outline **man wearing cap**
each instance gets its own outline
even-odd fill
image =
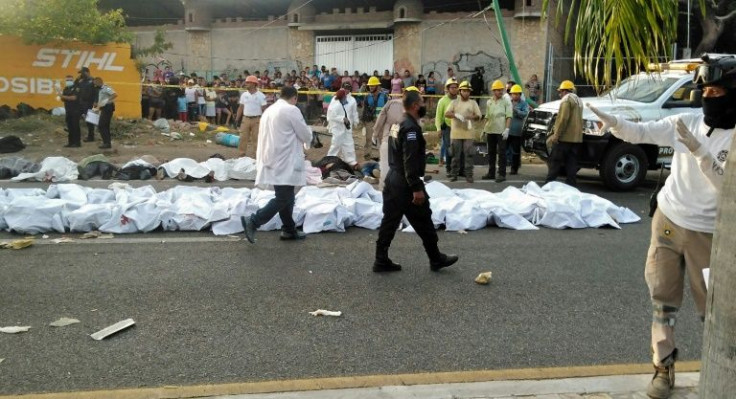
[[[81,111],[79,99],[80,97],[80,89],[74,83],[74,76],[68,75],[65,79],[65,86],[60,94],[60,99],[63,101],[65,110],[65,119],[68,132],[68,144],[64,147],[71,148],[76,148],[81,147],[81,140],[80,121]]]
[[[487,121],[483,129],[486,140],[488,155],[488,173],[481,178],[487,180],[495,179],[495,181],[499,183],[506,180],[506,141],[509,135],[513,110],[511,102],[505,95],[504,85],[499,79],[492,83],[491,88],[493,95],[487,102],[486,107],[486,113],[485,117]],[[496,166],[498,166],[498,175],[496,175]]]
[[[355,148],[352,129],[358,121],[357,107],[355,105],[355,100],[348,93],[346,88],[342,88],[337,91],[328,108],[327,113],[328,128],[332,136],[330,147],[327,154],[329,156],[336,156],[341,155],[341,159],[357,170],[358,165],[355,153]]]
[[[451,119],[451,146],[452,160],[451,171],[449,179],[452,182],[456,181],[461,169],[464,169],[466,181],[473,184],[473,175],[475,148],[475,131],[472,123],[481,119],[481,112],[477,102],[470,100],[470,96],[472,88],[467,81],[463,81],[459,86],[460,97],[450,103],[445,113],[445,117]],[[464,165],[461,167],[461,155],[464,156]]]
[[[94,77],[94,84],[98,92],[98,98],[93,106],[93,110],[100,112],[98,127],[103,143],[98,147],[101,149],[111,149],[111,135],[110,126],[114,111],[115,111],[115,101],[118,95],[110,86],[104,84],[102,77]]]
[[[411,92],[419,92],[419,89],[414,86],[410,86],[405,89],[401,99],[392,99],[381,109],[373,129],[373,142],[380,142],[379,153],[379,169],[381,173],[379,181],[379,190],[383,190],[385,183],[385,179],[389,172],[388,147],[388,141],[391,129],[401,123],[404,118],[403,99]]]
[[[79,88],[79,105],[82,113],[81,117],[85,117],[87,112],[92,108],[93,104],[97,101],[98,93],[96,89],[88,67],[82,67],[79,71],[79,77],[75,80],[74,85]],[[94,140],[96,126],[90,123],[86,123],[88,132],[87,137],[84,141],[87,142],[93,142]]]
[[[371,142],[374,135],[374,122],[377,116],[388,101],[387,95],[380,89],[380,80],[376,77],[372,76],[368,80],[367,86],[368,90],[362,102],[362,111],[360,120],[365,128],[364,153],[364,159],[367,160],[371,158]]]
[[[703,55],[704,63],[695,70],[693,81],[703,90],[702,96],[703,114],[680,114],[645,123],[634,123],[606,113],[588,104],[588,108],[603,121],[602,132],[609,130],[615,136],[630,143],[647,143],[674,148],[671,171],[657,197],[658,206],[652,220],[650,244],[645,265],[645,277],[653,307],[651,331],[651,347],[655,372],[647,390],[648,397],[660,399],[669,397],[675,382],[675,363],[677,356],[674,334],[677,313],[683,301],[684,278],[687,274],[694,302],[702,320],[705,314],[707,292],[702,269],[709,267],[718,203],[728,157],[736,127],[736,58],[732,55]]]
[[[566,170],[566,184],[576,187],[576,176],[578,169],[578,157],[583,137],[583,122],[582,118],[583,104],[579,97],[573,92],[575,88],[572,81],[564,80],[558,89],[561,100],[558,114],[551,134],[547,140],[547,146],[551,148],[548,164],[548,173],[545,183],[555,181],[559,175],[562,168]]]
[[[458,256],[441,253],[438,246],[438,237],[431,217],[432,213],[422,177],[425,171],[426,163],[425,152],[426,144],[419,121],[426,113],[426,107],[418,91],[407,91],[403,100],[405,117],[400,125],[393,125],[389,138],[389,159],[390,167],[383,192],[383,215],[376,243],[376,253],[372,271],[379,273],[401,271],[401,266],[390,259],[388,255],[389,248],[404,215],[422,241],[426,253],[430,261],[430,270],[436,272],[457,262]]]
[[[297,90],[292,87],[283,87],[281,91],[280,99],[265,111],[260,121],[256,161],[257,174],[255,183],[257,187],[268,188],[273,187],[276,195],[267,204],[249,217],[243,216],[241,220],[246,238],[250,243],[256,243],[255,234],[258,227],[270,221],[278,213],[282,223],[281,240],[300,240],[306,237],[304,233],[298,230],[292,216],[295,199],[295,187],[306,185],[306,174],[304,164],[304,144],[309,143],[312,137],[312,131],[307,125],[300,110],[296,107],[297,99]]]
[[[440,162],[444,160],[448,177],[451,173],[451,163],[452,155],[450,149],[451,120],[445,116],[446,108],[457,98],[458,90],[458,82],[453,78],[448,78],[445,84],[445,95],[438,101],[435,119],[435,124],[437,131],[441,132],[441,139]]]
[[[267,101],[266,97],[258,88],[258,78],[253,75],[249,75],[245,81],[246,90],[241,95],[239,101],[239,106],[236,113],[235,123],[240,123],[240,136],[239,147],[240,156],[243,157],[247,155],[248,145],[255,138],[257,141],[260,118],[267,105]],[[257,153],[257,146],[254,152]]]

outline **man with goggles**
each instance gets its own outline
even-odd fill
[[[611,129],[611,133],[622,140],[633,143],[650,143],[675,148],[670,173],[657,197],[658,207],[653,217],[651,238],[645,268],[645,276],[653,306],[653,318],[651,330],[651,342],[655,374],[647,389],[648,396],[655,398],[668,398],[674,386],[674,366],[677,356],[674,335],[675,317],[682,303],[685,274],[688,276],[696,307],[703,320],[706,303],[706,287],[701,269],[709,267],[717,204],[736,123],[736,55],[704,55],[702,65],[695,70],[693,81],[702,91],[703,114],[682,114],[644,123],[634,123],[606,113],[588,105],[604,124],[601,130]]]

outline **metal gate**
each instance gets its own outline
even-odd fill
[[[341,75],[346,69],[351,75],[356,70],[362,73],[372,74],[373,70],[377,70],[382,74],[383,70],[393,70],[393,34],[376,34],[370,35],[328,36],[316,36],[316,44],[315,65],[324,65],[328,68],[336,67]]]

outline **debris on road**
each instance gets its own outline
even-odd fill
[[[490,283],[492,276],[492,272],[488,271],[490,272],[485,272],[481,273],[476,277],[475,282],[479,284],[485,285]]]
[[[73,243],[74,241],[73,239],[66,237],[63,237],[52,240],[52,241],[57,244],[66,243]]]
[[[62,327],[67,326],[73,324],[79,323],[81,322],[77,319],[63,317],[51,323],[50,322],[49,326],[56,327]]]
[[[114,238],[114,234],[104,234],[99,231],[92,231],[87,233],[86,233],[81,236],[82,239],[110,239]]]
[[[4,358],[0,358],[0,363],[2,363],[5,359]]]
[[[462,230],[458,230],[458,233],[462,235],[465,235],[469,233],[465,230],[461,229]]]
[[[48,235],[44,234],[43,236],[42,234],[42,239],[47,239],[50,237]]]
[[[26,332],[32,327],[30,326],[10,326],[8,327],[0,327],[0,332],[10,334],[14,334],[22,332]]]
[[[328,316],[339,317],[343,314],[342,313],[341,311],[331,311],[322,309],[318,309],[318,310],[308,313],[314,316]]]
[[[126,319],[105,328],[101,330],[90,335],[92,338],[99,341],[109,336],[126,329],[135,325],[134,319]]]
[[[17,250],[22,249],[29,247],[33,245],[35,241],[31,238],[25,238],[27,239],[22,239],[5,242],[0,243],[0,248]]]

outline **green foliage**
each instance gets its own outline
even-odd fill
[[[676,41],[678,4],[676,0],[558,0],[555,19],[559,22],[560,15],[568,14],[565,29],[565,38],[567,42],[574,25],[575,70],[598,88],[602,85],[611,86],[613,76],[619,81],[625,73],[637,73],[649,63],[656,62],[661,55],[671,56],[671,44]],[[550,7],[550,0],[544,0],[542,8],[546,14]]]
[[[0,4],[4,6],[3,11],[0,15],[0,34],[20,36],[28,44],[43,44],[59,40],[75,40],[95,44],[101,44],[110,42],[129,43],[133,41],[133,35],[127,31],[123,14],[120,9],[102,13],[98,10],[97,4],[98,0],[0,0]]]
[[[162,55],[166,51],[172,48],[173,44],[170,42],[166,41],[165,34],[165,30],[161,28],[157,29],[155,34],[154,41],[151,46],[144,48],[133,48],[133,55],[135,58],[154,57]]]

